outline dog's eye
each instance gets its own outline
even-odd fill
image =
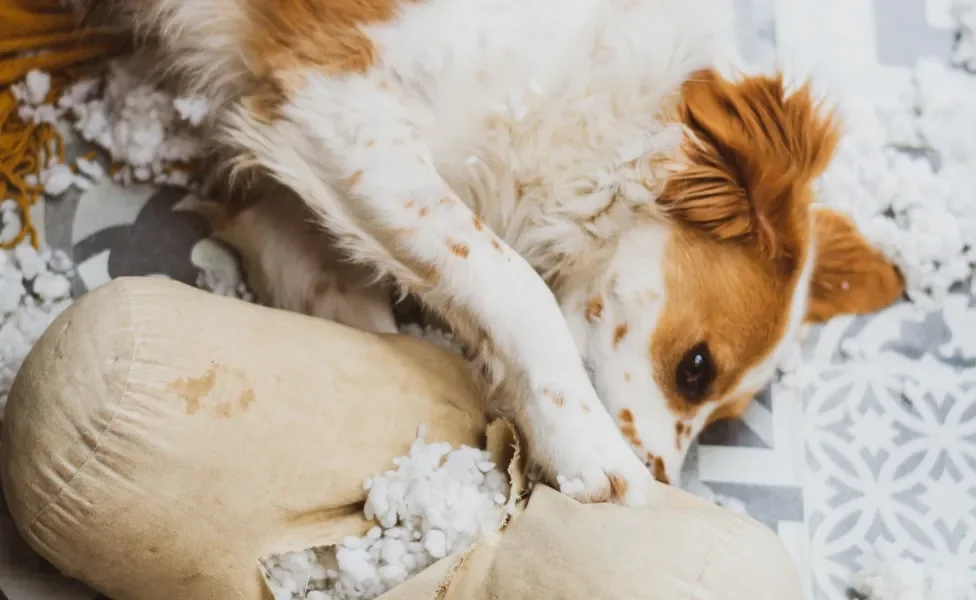
[[[715,367],[710,352],[706,343],[700,342],[690,349],[679,362],[676,372],[676,384],[677,390],[687,401],[694,403],[701,402],[708,393],[715,376]]]

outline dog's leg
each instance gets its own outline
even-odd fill
[[[232,216],[216,219],[214,236],[236,249],[241,258],[248,283],[259,299],[270,306],[332,320],[362,330],[379,333],[394,333],[398,331],[393,315],[390,291],[376,279],[370,268],[350,262],[335,246],[335,238],[324,229],[307,206],[288,189],[281,186],[262,186],[264,193]]]
[[[359,77],[333,78],[304,73],[273,113],[260,115],[246,102],[228,117],[230,140],[246,156],[296,191],[324,219],[347,251],[360,260],[369,262],[391,274],[401,286],[420,295],[428,306],[443,314],[464,342],[479,345],[497,367],[492,376],[511,394],[516,422],[529,446],[529,457],[552,478],[559,474],[574,482],[572,494],[583,501],[613,500],[633,505],[644,503],[650,474],[625,442],[595,392],[553,294],[529,264],[482,224],[438,175],[411,111],[399,101],[388,83]]]

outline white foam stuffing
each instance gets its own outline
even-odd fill
[[[240,299],[249,302],[255,302],[255,297],[246,282],[240,266],[234,256],[226,247],[211,239],[205,238],[196,243],[191,251],[190,260],[199,271],[195,286],[216,294]]]
[[[959,577],[954,577],[949,570],[926,564],[899,554],[890,545],[880,545],[873,553],[868,555],[861,570],[854,577],[852,588],[856,598],[863,600],[963,600],[968,583]]]
[[[144,79],[146,57],[138,55],[112,61],[103,78],[82,80],[68,87],[53,105],[45,103],[51,87],[51,76],[36,70],[30,71],[24,81],[12,86],[14,95],[21,103],[17,112],[23,119],[36,122],[69,123],[83,140],[94,144],[106,153],[112,162],[120,166],[114,177],[123,183],[138,182],[186,186],[190,179],[186,166],[202,154],[198,128],[209,114],[208,101],[198,97],[173,97]],[[104,175],[104,169],[95,162],[82,158],[73,170],[66,165],[50,164],[42,172],[41,181],[48,196],[58,196],[74,185],[85,190]]]
[[[408,455],[394,460],[395,468],[364,482],[366,493],[365,516],[377,523],[363,538],[348,537],[331,553],[321,548],[275,556],[261,561],[264,573],[276,600],[307,599],[373,599],[445,556],[466,550],[482,536],[497,530],[505,518],[509,490],[506,476],[498,469],[487,452],[464,446],[453,450],[448,443],[426,443],[423,428],[412,445]]]
[[[74,88],[62,97],[61,107],[68,109],[75,120],[75,128],[83,139],[96,144],[106,151],[113,162],[123,166],[115,177],[123,182],[153,182],[159,184],[185,185],[188,179],[185,171],[173,167],[191,162],[202,154],[202,148],[197,128],[209,114],[206,99],[173,97],[147,81],[143,76],[145,56],[138,56],[113,61],[105,77],[102,93],[96,99],[88,96],[94,89],[84,82],[81,89]]]
[[[953,50],[952,61],[954,65],[976,72],[976,0],[951,0],[950,11],[957,24],[957,40]]]
[[[843,99],[841,110],[849,126],[836,158],[819,183],[822,203],[851,215],[867,238],[896,262],[905,276],[909,298],[925,307],[943,300],[953,287],[969,280],[976,260],[976,134],[976,124],[976,79],[935,61],[921,61],[913,71],[902,73],[879,70],[865,77],[863,91]]]
[[[14,377],[33,345],[54,319],[71,304],[69,276],[72,270],[71,260],[63,252],[46,250],[36,251],[26,242],[11,251],[0,251],[0,414],[1,418]],[[0,206],[0,213],[6,222],[7,215],[14,214],[16,205],[11,201]]]

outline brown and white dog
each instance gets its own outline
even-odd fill
[[[717,45],[732,29],[725,0],[113,0],[128,27],[159,44],[166,66],[179,74],[190,92],[213,100],[213,140],[229,150],[235,171],[255,171],[275,182],[274,191],[238,214],[227,226],[270,303],[378,331],[395,331],[389,303],[374,281],[390,280],[444,317],[464,344],[477,351],[493,391],[493,410],[511,415],[521,430],[537,469],[581,501],[645,502],[646,479],[675,480],[690,440],[711,420],[738,414],[773,375],[778,359],[805,320],[821,320],[841,312],[873,311],[895,300],[903,290],[900,276],[839,214],[814,208],[811,185],[831,159],[839,128],[803,87],[789,94],[779,77],[724,78],[716,70]],[[337,248],[352,264],[333,259]]]

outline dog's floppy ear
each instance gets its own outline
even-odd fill
[[[812,214],[815,229],[814,248],[816,253],[806,317],[809,322],[821,322],[839,314],[857,314],[873,312],[891,304],[901,296],[904,290],[904,281],[897,269],[885,257],[866,242],[850,219],[839,213],[825,209],[816,209]]]
[[[726,80],[711,69],[694,73],[683,86],[679,116],[688,133],[682,152],[685,168],[672,176],[660,202],[667,212],[679,221],[703,231],[719,240],[740,240],[754,242],[769,256],[798,255],[807,223],[808,185],[825,170],[839,140],[834,115],[825,112],[806,86],[788,94],[781,77],[756,76],[736,81]]]

